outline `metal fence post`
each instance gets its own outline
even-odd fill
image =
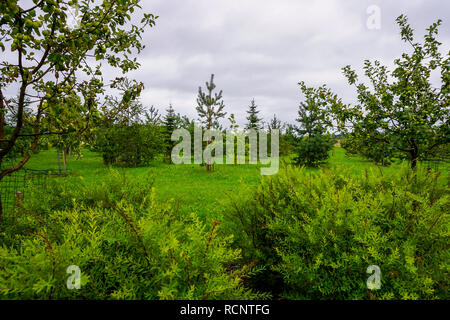
[[[18,208],[22,208],[23,193],[21,192],[16,192],[16,205]]]

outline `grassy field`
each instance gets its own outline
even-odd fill
[[[23,188],[25,202],[11,204],[4,217],[6,228],[0,230],[0,241],[12,248],[1,247],[0,269],[13,271],[0,277],[0,286],[5,283],[14,290],[30,291],[37,278],[44,284],[56,268],[59,272],[53,288],[66,294],[66,266],[77,265],[92,279],[81,295],[66,297],[101,298],[143,297],[148,300],[150,288],[156,288],[150,299],[177,299],[176,293],[183,298],[205,299],[215,290],[210,281],[200,280],[199,275],[205,274],[205,278],[231,277],[231,270],[237,270],[242,285],[272,299],[376,299],[447,298],[445,276],[448,246],[448,209],[448,189],[438,187],[424,170],[418,170],[422,179],[405,173],[405,168],[399,161],[388,167],[381,167],[358,157],[347,157],[344,149],[335,146],[324,169],[296,169],[280,172],[279,179],[265,180],[257,165],[216,165],[215,172],[207,173],[203,166],[166,164],[155,160],[149,167],[112,169],[127,175],[127,181],[103,164],[100,154],[84,150],[82,158],[70,158],[68,165],[71,174],[63,177],[49,175],[49,188]],[[34,155],[26,165],[28,169],[57,171],[58,165],[56,150],[50,149]],[[372,295],[365,288],[368,275],[366,271],[369,265],[379,265],[385,273],[382,290]],[[447,184],[450,171],[448,165],[441,170],[440,184]],[[242,298],[242,291],[234,295],[220,291],[218,298]],[[237,281],[227,279],[214,281],[220,289]],[[147,202],[145,195],[152,194],[149,187],[154,186],[157,202]],[[258,270],[241,279],[241,272],[250,265]],[[53,292],[38,291],[35,296],[53,299]],[[284,279],[297,279],[299,285],[291,285]],[[197,297],[190,294],[194,287],[199,287]],[[291,158],[282,158],[281,165],[291,162]],[[398,284],[398,274],[408,274]],[[180,205],[172,206],[165,202],[175,200]],[[341,177],[361,177],[361,179],[341,179]],[[376,175],[365,175],[370,170]],[[58,180],[62,185],[50,183]],[[303,293],[304,282],[308,289]]]
[[[259,167],[254,165],[216,165],[216,170],[211,173],[206,173],[205,168],[198,165],[177,165],[166,164],[155,160],[152,166],[139,168],[116,169],[123,170],[133,179],[146,179],[150,177],[153,182],[158,198],[163,201],[174,199],[179,200],[184,211],[192,211],[207,219],[214,219],[219,212],[220,202],[229,196],[238,192],[241,188],[255,186],[261,177]],[[68,161],[68,168],[71,172],[70,176],[63,179],[84,179],[89,182],[94,183],[101,182],[108,169],[103,163],[99,154],[85,150],[80,160],[73,157]],[[377,167],[370,161],[355,157],[346,157],[345,150],[340,147],[334,147],[327,167],[333,167],[339,170],[348,170],[354,175],[364,174],[365,170],[375,170],[387,173],[394,171],[399,166],[398,162],[388,167]],[[47,169],[58,169],[56,150],[49,149],[32,156],[25,168],[42,170]],[[447,177],[450,171],[448,167],[441,168]],[[290,162],[290,158],[283,158],[285,162]],[[307,169],[312,172],[319,169]]]

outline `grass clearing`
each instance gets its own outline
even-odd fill
[[[153,181],[157,196],[162,201],[173,199],[179,201],[183,212],[195,212],[207,220],[213,220],[219,218],[220,201],[237,192],[242,188],[256,186],[261,178],[260,166],[250,165],[217,165],[214,172],[206,173],[205,168],[198,165],[180,165],[166,164],[155,160],[150,167],[128,168],[116,168],[135,179],[146,179],[150,176]],[[68,161],[68,168],[71,172],[70,176],[64,179],[83,179],[90,183],[99,183],[108,172],[108,168],[104,165],[100,155],[84,149],[82,157],[78,159],[74,156]],[[364,174],[366,170],[375,170],[385,173],[393,172],[400,164],[396,163],[388,167],[375,166],[371,161],[356,157],[347,157],[343,148],[335,146],[328,163],[325,167],[335,167],[350,170],[351,174],[357,175]],[[58,169],[56,150],[50,149],[41,152],[33,156],[27,164],[25,168],[34,169]],[[450,171],[448,165],[440,170],[448,177]],[[286,157],[280,163],[281,167],[284,162],[289,163],[292,158]],[[313,172],[319,170],[313,168],[306,171]],[[443,183],[449,179],[441,179]]]

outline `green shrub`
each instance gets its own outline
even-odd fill
[[[286,168],[276,176],[263,178],[258,188],[236,198],[225,208],[227,225],[226,229],[235,235],[235,245],[242,248],[246,261],[254,261],[265,270],[252,278],[252,285],[257,289],[266,288],[282,298],[299,299],[448,299],[448,278],[450,255],[448,248],[450,203],[449,188],[438,183],[439,173],[417,168],[415,173],[404,164],[397,173],[388,176],[378,172],[367,172],[361,177],[356,177],[343,170],[322,170],[316,173],[307,172],[304,168]],[[381,267],[381,290],[368,290],[366,282],[369,276],[366,271],[371,264]]]
[[[99,151],[102,155],[105,165],[114,165],[120,167],[135,167],[148,165],[155,157],[163,152],[165,148],[165,144],[163,138],[162,128],[155,124],[142,124],[134,123],[130,125],[115,125],[110,128],[100,129],[97,134],[94,150]]]
[[[231,236],[223,236],[219,231],[221,226],[216,221],[210,229],[194,215],[179,216],[176,202],[158,203],[151,188],[133,183],[114,170],[106,183],[96,186],[78,183],[78,189],[61,181],[41,193],[37,192],[23,203],[23,209],[16,213],[15,226],[24,232],[9,237],[9,244],[0,246],[0,299],[249,299],[261,297],[244,288],[243,279],[251,273],[250,267],[235,266],[240,257],[240,250],[230,249]],[[66,285],[69,275],[65,272],[70,265],[80,266],[81,274],[81,289],[69,290]]]
[[[322,135],[318,134],[310,137],[305,137],[299,140],[295,150],[296,150],[296,156],[294,160],[297,165],[304,165],[310,167],[317,167],[327,161],[329,157],[329,154],[333,147],[333,140],[331,136],[327,135]]]
[[[324,95],[325,87],[315,88],[307,87],[303,82],[299,83],[302,92],[305,96],[306,100],[300,104],[298,112],[299,118],[295,120],[300,124],[296,128],[296,132],[298,137],[298,141],[295,149],[296,153],[294,160],[297,165],[304,165],[308,167],[316,167],[327,161],[334,144],[334,139],[327,131],[331,124],[325,111],[326,102],[320,101]]]
[[[353,134],[351,134],[346,138],[341,139],[341,145],[346,151],[346,155],[359,155],[380,165],[387,166],[391,164],[396,156],[399,157],[400,155],[396,153],[393,147],[388,144],[384,142],[380,142],[381,138],[377,138],[380,140],[373,140],[370,144],[366,140]]]

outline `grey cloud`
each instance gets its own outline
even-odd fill
[[[139,57],[143,68],[129,75],[146,83],[143,101],[146,105],[154,105],[163,110],[171,102],[179,113],[195,116],[196,95],[199,85],[203,86],[211,73],[215,74],[218,88],[223,89],[227,112],[234,113],[241,124],[245,121],[245,111],[251,99],[255,98],[266,121],[276,113],[282,120],[292,122],[295,118],[301,97],[297,83],[303,81],[310,85],[318,86],[325,83],[346,100],[354,100],[354,90],[348,86],[341,72],[343,66],[350,64],[360,71],[364,59],[377,59],[389,65],[408,47],[401,41],[395,19],[401,13],[406,13],[418,36],[422,37],[425,29],[439,18],[444,20],[440,33],[440,39],[443,44],[443,53],[449,50],[450,3],[446,1],[405,0],[399,1],[368,1],[354,0],[348,1],[242,0],[238,1],[232,0],[160,0],[144,2],[144,10],[160,16],[155,27],[147,31],[144,38],[147,48]],[[370,30],[366,29],[367,7],[374,4],[381,8],[381,30]]]

